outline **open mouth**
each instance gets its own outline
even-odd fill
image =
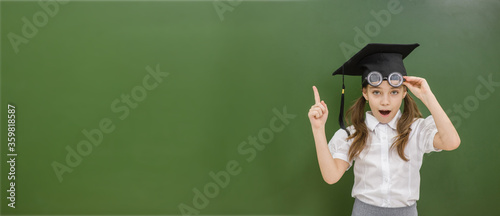
[[[384,117],[389,115],[391,111],[389,110],[379,110],[379,112],[380,112],[383,117],[384,115]]]

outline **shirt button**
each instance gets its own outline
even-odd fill
[[[389,178],[386,177],[385,179],[384,177],[384,181],[387,182],[389,181]]]

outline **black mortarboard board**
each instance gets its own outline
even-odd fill
[[[385,77],[394,72],[400,72],[403,76],[407,75],[403,62],[403,59],[409,55],[419,45],[418,43],[412,44],[390,44],[370,43],[353,56],[331,75],[344,75],[361,76],[363,82],[370,71],[378,71]],[[346,130],[343,117],[344,107],[344,77],[342,77],[342,87],[341,106],[339,116],[339,121],[340,127],[346,131],[349,136],[351,134]]]

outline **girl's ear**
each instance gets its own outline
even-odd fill
[[[404,90],[403,99],[406,97],[408,90],[406,86],[405,86]]]
[[[367,87],[363,87],[362,90],[363,98],[364,96],[365,100],[369,101],[368,100]]]

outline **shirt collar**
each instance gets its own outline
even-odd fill
[[[380,123],[373,114],[372,111],[367,111],[366,114],[365,122],[367,126],[370,131],[373,131],[378,124]],[[397,113],[395,116],[388,124],[391,128],[396,129],[397,129],[397,122],[401,116],[401,112],[399,109]]]

